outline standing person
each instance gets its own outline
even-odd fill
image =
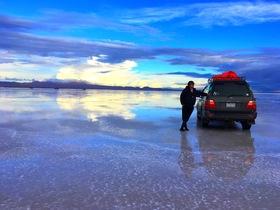
[[[180,130],[181,131],[189,130],[187,126],[187,123],[194,109],[194,105],[196,101],[196,97],[203,96],[207,96],[207,94],[196,90],[194,87],[194,83],[193,81],[189,81],[187,86],[185,88],[181,93],[180,97],[180,101],[182,106],[182,124]]]

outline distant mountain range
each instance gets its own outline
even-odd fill
[[[166,91],[173,91],[176,89],[162,88],[157,88],[145,87],[141,88],[141,87],[120,86],[113,86],[97,85],[80,82],[62,82],[44,81],[42,82],[38,81],[26,82],[20,83],[22,82],[16,82],[0,81],[0,87],[19,88],[44,88],[65,89],[98,89],[119,90],[144,90],[149,91],[147,90]]]

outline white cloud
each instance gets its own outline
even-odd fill
[[[99,57],[94,57],[90,60],[88,60],[86,64],[79,64],[72,66],[67,66],[60,69],[56,77],[61,80],[77,80],[86,81],[94,84],[98,84],[114,86],[119,85],[117,86],[122,86],[130,84],[135,82],[138,78],[136,71],[131,70],[138,65],[133,61],[127,60],[121,63],[112,64],[100,61],[106,56],[101,54]]]
[[[188,10],[188,7],[174,7],[172,8],[146,8],[135,11],[131,11],[126,13],[122,16],[122,22],[136,24],[146,24],[155,22],[168,21],[177,18],[185,16]]]
[[[103,55],[98,57],[94,57],[85,64],[80,64],[73,66],[67,66],[59,69],[56,78],[60,80],[70,80],[85,81],[93,84],[113,86],[122,86],[143,87],[147,86],[155,88],[162,88],[166,87],[179,88],[183,86],[176,85],[180,83],[185,84],[188,78],[177,75],[166,75],[144,74],[133,69],[137,67],[137,63],[133,61],[127,60],[123,62],[114,64],[103,62],[101,61],[107,56]]]
[[[0,66],[0,73],[1,77],[0,78],[6,80],[6,79],[10,79],[16,81],[30,81],[34,79],[39,81],[42,80],[51,79],[53,75],[52,74],[52,69],[41,65],[33,64],[24,64],[17,62],[13,62],[15,63],[1,63]]]
[[[255,4],[247,2],[233,2],[231,3],[221,3],[205,4],[201,4],[193,5],[193,7],[197,12],[197,14],[193,14],[194,17],[187,20],[185,22],[186,25],[201,25],[207,27],[215,25],[225,26],[226,25],[240,25],[261,23],[265,22],[278,21],[280,20],[280,3],[257,3]]]
[[[6,79],[4,78],[13,79],[16,81],[30,81],[34,79],[41,81],[51,79],[56,75],[57,66],[61,66],[65,63],[77,63],[79,59],[69,58],[59,58],[52,56],[47,57],[36,55],[32,55],[18,54],[7,51],[0,51],[1,60],[0,63],[0,71],[1,79]]]
[[[155,22],[168,21],[179,18],[187,25],[201,25],[205,27],[209,27],[215,25],[225,26],[226,25],[237,25],[252,24],[275,21],[280,21],[280,3],[264,2],[251,3],[249,2],[224,2],[222,3],[202,3],[186,5],[178,7],[154,8],[147,8],[128,12],[123,15],[122,21],[126,23],[142,24],[146,24]]]

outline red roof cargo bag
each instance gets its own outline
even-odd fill
[[[218,75],[214,75],[213,78],[213,80],[240,80],[240,79],[236,73],[232,71],[229,71]]]

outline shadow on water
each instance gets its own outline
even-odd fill
[[[213,128],[204,130],[198,129],[197,137],[199,149],[202,158],[202,162],[195,163],[193,150],[188,139],[188,132],[181,132],[181,151],[179,157],[179,164],[186,177],[187,178],[191,178],[193,170],[199,167],[204,167],[209,179],[216,179],[222,181],[232,181],[244,178],[248,173],[254,162],[255,147],[254,146],[254,140],[251,136],[251,132],[239,130],[231,124],[230,128],[222,129],[219,127],[216,129]]]

